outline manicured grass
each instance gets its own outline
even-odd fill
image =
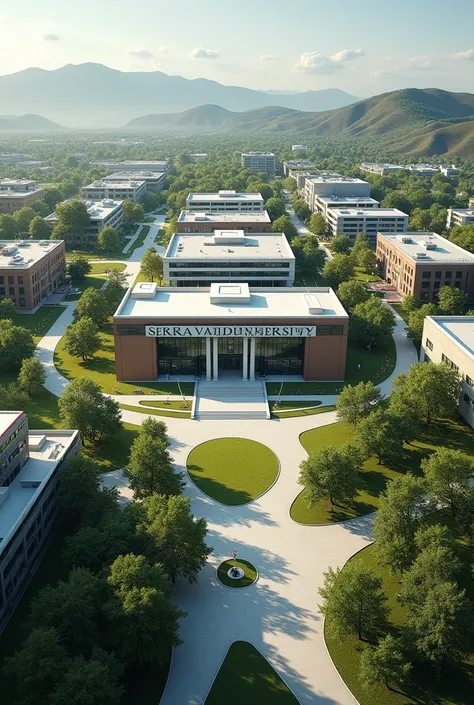
[[[155,239],[155,243],[166,248],[167,247],[169,243],[169,239],[167,236],[166,230],[162,228],[160,228]]]
[[[145,240],[150,230],[150,225],[144,225],[141,230],[140,233],[135,241],[132,245],[129,251],[129,256],[137,249],[143,246]]]
[[[76,358],[65,352],[63,337],[55,350],[54,359],[55,365],[59,372],[67,378],[72,379],[80,377],[86,377],[92,379],[100,385],[102,391],[112,394],[132,394],[136,389],[155,390],[157,394],[179,394],[178,383],[162,382],[146,382],[128,383],[116,381],[115,372],[115,356],[114,352],[113,325],[109,324],[100,331],[101,347],[93,359],[84,361],[80,358]],[[191,397],[194,393],[194,382],[182,382],[181,387],[182,393]]]
[[[95,275],[102,276],[105,280],[108,276],[110,270],[117,270],[121,272],[124,271],[127,265],[123,262],[111,262],[103,263],[97,262],[99,263],[92,263],[91,268],[90,275]]]
[[[268,489],[276,479],[279,471],[279,462],[274,453],[266,446],[255,441],[241,438],[220,438],[203,443],[193,449],[187,458],[187,469],[191,478],[201,490],[214,499],[226,505],[239,505],[247,503],[258,497]]]
[[[459,417],[455,420],[444,420],[423,428],[418,438],[411,445],[405,444],[403,454],[400,460],[389,467],[378,464],[376,459],[368,459],[359,475],[358,492],[353,501],[332,507],[327,499],[311,507],[308,506],[304,489],[293,502],[290,512],[291,518],[298,523],[309,524],[325,524],[342,521],[367,514],[376,510],[379,505],[381,494],[385,489],[389,480],[409,471],[421,475],[420,465],[422,460],[441,446],[458,449],[470,456],[474,462],[474,433]],[[338,423],[304,432],[299,438],[308,455],[330,445],[341,446],[355,439],[355,431],[349,426],[341,423]]]
[[[355,272],[353,278],[358,281],[365,283],[375,282],[379,282],[383,281],[379,275],[375,274],[367,274],[362,267],[355,266]]]
[[[232,560],[234,559],[229,559],[220,564],[217,570],[217,576],[220,582],[228,587],[237,588],[247,587],[253,584],[257,579],[258,575],[257,570],[253,564],[248,561],[240,559]],[[228,576],[228,572],[234,565],[244,571],[243,577],[239,579],[233,579]]]
[[[311,406],[314,402],[285,402],[287,408],[292,410],[286,412],[282,409],[283,403],[280,404],[280,410],[272,411],[272,417],[284,420],[283,419],[314,415],[324,413],[335,410],[336,406],[332,405],[317,406],[312,408],[306,408]]]
[[[13,320],[14,324],[29,329],[33,335],[36,344],[45,335],[58,318],[64,311],[64,307],[58,306],[43,306],[33,314],[17,314]]]
[[[90,260],[106,260],[119,259],[117,260],[127,259],[130,255],[130,253],[123,254],[122,251],[123,247],[127,244],[127,240],[123,239],[120,244],[119,248],[115,251],[109,253],[105,253],[95,248],[85,249],[70,249],[66,244],[66,257],[67,261],[71,260],[74,256],[83,256]]]
[[[182,410],[190,410],[192,406],[192,399],[188,399],[186,402],[186,406],[184,406],[184,402],[181,400],[175,400],[167,402],[165,400],[157,401],[153,401],[147,400],[143,401],[139,401],[139,404],[144,407],[153,407],[158,409],[167,410],[179,409]]]
[[[124,410],[137,412],[138,413],[147,414],[164,417],[168,417],[186,419],[191,419],[191,413],[181,413],[177,411],[167,410],[161,407],[156,409],[151,408],[139,407],[134,406],[125,404],[119,404],[120,408]]]
[[[75,288],[79,289],[81,293],[88,288],[93,288],[100,289],[108,278],[109,270],[116,269],[120,271],[124,271],[126,267],[126,264],[122,262],[106,263],[95,262],[91,264],[91,270],[89,274],[87,274],[83,280],[77,281],[73,280],[72,284]],[[68,301],[80,299],[80,293],[67,297]]]
[[[405,693],[391,691],[383,686],[374,686],[367,692],[361,687],[358,678],[360,657],[364,645],[355,637],[343,639],[335,639],[329,635],[330,620],[326,620],[325,635],[328,648],[336,667],[349,688],[361,705],[439,705],[470,705],[474,700],[474,652],[463,662],[455,666],[445,667],[438,678],[432,668],[418,665],[414,667]],[[390,569],[377,564],[374,546],[372,545],[357,554],[351,561],[361,563],[382,578],[384,591],[391,611],[389,617],[391,624],[390,631],[396,635],[406,619],[406,612],[396,599],[400,589],[400,576],[392,574]],[[446,512],[438,512],[432,519],[447,524],[456,536],[464,571],[460,576],[460,582],[470,598],[474,599],[474,582],[470,576],[472,558],[466,540],[456,532],[456,527]]]
[[[328,395],[339,394],[347,384],[355,385],[362,381],[371,381],[375,384],[380,384],[392,374],[396,363],[396,348],[393,339],[387,348],[380,349],[374,348],[370,353],[365,347],[361,347],[349,342],[347,350],[347,356],[344,382],[284,382],[281,395]],[[267,382],[267,395],[274,396],[280,394],[281,382]]]
[[[261,654],[249,642],[237,641],[231,645],[204,704],[206,705],[298,705],[298,701],[275,671]]]

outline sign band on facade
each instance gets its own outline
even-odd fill
[[[284,338],[303,337],[312,337],[316,336],[316,326],[158,326],[150,325],[145,327],[145,335],[148,337],[190,337],[195,338],[203,337],[207,338],[222,337],[280,337]]]

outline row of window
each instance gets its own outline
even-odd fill
[[[228,266],[228,269],[289,269],[290,265],[289,262],[233,262],[231,261]],[[169,262],[169,269],[203,269],[213,265],[220,266],[225,266],[220,262],[214,262],[210,263],[209,261],[203,262],[198,261],[194,262],[189,261],[187,262]]]
[[[457,373],[459,373],[459,367],[453,362],[443,353],[441,359],[444,364],[445,364]]]

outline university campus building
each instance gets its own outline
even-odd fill
[[[37,187],[35,180],[21,179],[2,179],[0,182],[0,214],[11,214],[24,207],[30,206],[36,201],[42,198],[44,194],[44,190]]]
[[[166,284],[173,286],[209,286],[217,279],[222,282],[247,282],[254,287],[277,287],[292,286],[295,276],[295,258],[284,233],[265,233],[245,234],[243,230],[216,230],[210,234],[174,234],[163,256],[163,278]]]
[[[268,375],[299,375],[306,380],[344,380],[349,316],[331,288],[249,288],[247,283],[214,283],[205,288],[164,288],[152,283],[140,283],[127,292],[114,315],[114,342],[117,379],[121,381],[154,381],[161,375],[193,375],[214,380],[227,373],[241,376],[245,380]]]
[[[275,175],[277,168],[277,162],[275,154],[270,152],[267,153],[263,152],[248,152],[241,154],[241,166],[248,169],[253,173],[267,173],[271,175]]]
[[[189,194],[186,200],[186,210],[193,212],[216,213],[264,212],[264,200],[260,193],[239,193],[234,190],[221,190],[216,193],[209,193],[193,192]]]
[[[84,240],[88,246],[94,246],[97,241],[97,234],[104,228],[108,226],[112,227],[120,232],[122,228],[124,220],[124,214],[123,201],[119,201],[108,199],[101,201],[85,201],[90,220],[84,236],[78,235],[72,244],[81,244]],[[56,211],[44,218],[45,223],[52,229],[58,224],[59,218]]]
[[[450,229],[456,226],[461,226],[470,225],[474,223],[474,207],[467,209],[448,209],[447,222],[446,229]],[[474,199],[473,201],[473,207],[474,205]]]
[[[129,200],[135,203],[140,203],[146,194],[146,182],[140,179],[116,180],[109,178],[104,178],[81,188],[80,193],[81,197],[87,200],[100,201],[105,199],[120,200]]]
[[[196,212],[182,210],[178,218],[176,225],[176,232],[181,233],[211,233],[217,230],[242,230],[250,233],[271,232],[272,225],[271,220],[267,211],[255,212],[223,212],[205,213],[200,211]]]
[[[4,627],[33,575],[47,547],[58,517],[57,494],[58,481],[66,458],[80,450],[80,440],[78,431],[64,430],[51,430],[29,431],[27,417],[23,411],[0,411],[0,633]]]
[[[377,233],[402,233],[407,232],[409,216],[398,209],[370,208],[366,209],[348,208],[328,208],[326,216],[329,236],[346,235],[354,240],[358,233],[365,234],[373,246],[376,242]]]

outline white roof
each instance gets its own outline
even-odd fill
[[[474,358],[474,317],[470,316],[428,316],[427,320],[431,321],[441,329],[458,347],[462,349]]]
[[[0,240],[0,270],[6,269],[17,270],[27,269],[33,266],[45,256],[63,245],[63,240],[26,240],[17,241],[5,240]]]
[[[324,202],[325,204],[334,203],[340,204],[343,208],[345,203],[359,203],[369,204],[367,203],[379,204],[379,201],[368,196],[349,196],[327,195],[316,195],[314,200]]]
[[[324,317],[348,319],[348,315],[332,289],[326,287],[316,288],[250,288],[250,302],[239,304],[211,304],[211,288],[205,287],[194,288],[190,287],[158,287],[153,299],[133,299],[128,290],[113,319],[119,323],[128,317],[150,319],[214,319],[229,319],[247,318],[259,321],[275,318],[292,320],[305,318],[309,320]],[[314,294],[324,312],[317,314],[308,312],[308,294]]]
[[[464,209],[455,208],[451,209],[448,209],[454,214],[458,214],[462,216],[473,217],[474,219],[474,210],[472,209]]]
[[[328,216],[333,214],[337,217],[372,217],[376,218],[391,217],[404,217],[408,218],[408,215],[400,210],[387,208],[369,208],[365,209],[361,208],[349,208],[341,209],[331,208],[328,212]]]
[[[39,436],[45,436],[44,441],[38,451],[30,449],[30,458],[9,487],[5,488],[6,496],[0,507],[0,555],[10,536],[25,517],[27,513],[67,450],[76,440],[78,431],[65,431],[45,430],[43,431],[30,431],[29,436],[36,441]],[[25,482],[39,483],[38,487],[22,487]]]
[[[388,234],[384,233],[377,236],[388,241],[391,245],[404,254],[409,256],[417,263],[422,264],[435,262],[449,264],[474,264],[474,255],[437,234],[432,232],[406,232],[408,233]],[[424,253],[424,258],[418,259],[415,255],[419,253]]]
[[[85,202],[91,220],[96,221],[100,221],[104,219],[114,211],[123,206],[123,200],[105,199],[101,201],[89,200]],[[56,211],[44,218],[45,222],[54,223],[58,221],[58,217]]]
[[[165,173],[161,171],[156,171],[138,170],[136,171],[123,171],[115,172],[105,177],[105,180],[110,181],[126,181],[131,179],[134,180],[138,179],[143,181],[160,180],[164,180],[166,177]]]
[[[115,189],[119,190],[125,188],[131,188],[135,189],[146,185],[145,180],[131,179],[133,178],[115,180],[111,177],[107,177],[101,180],[98,180],[81,188],[84,190],[100,189],[107,188],[111,190]]]
[[[15,422],[22,416],[24,412],[20,411],[5,411],[1,410],[0,413],[0,437],[2,437]]]
[[[164,259],[203,260],[260,260],[295,259],[284,233],[265,233],[245,234],[243,230],[215,230],[212,234],[193,234],[175,233],[172,237],[164,255]]]
[[[335,174],[336,175],[312,175],[307,177],[307,180],[317,183],[336,183],[334,184],[345,183],[364,184],[369,183],[364,180],[357,178],[353,177],[349,177]]]
[[[275,154],[270,152],[245,152],[247,153],[242,153],[242,156],[246,156],[267,157],[275,157]]]
[[[225,200],[229,200],[254,201],[256,200],[263,201],[263,198],[260,193],[238,193],[232,190],[223,190],[216,193],[210,193],[190,192],[187,198],[188,201],[203,202]]]
[[[272,223],[267,211],[251,212],[237,212],[225,213],[219,212],[215,213],[195,212],[187,210],[182,210],[180,214],[177,222],[184,223],[197,223],[226,223],[239,222],[252,224],[267,223]]]
[[[5,178],[0,180],[0,187],[22,187],[26,189],[28,188],[32,188],[36,186],[36,182],[34,180],[26,179]]]

